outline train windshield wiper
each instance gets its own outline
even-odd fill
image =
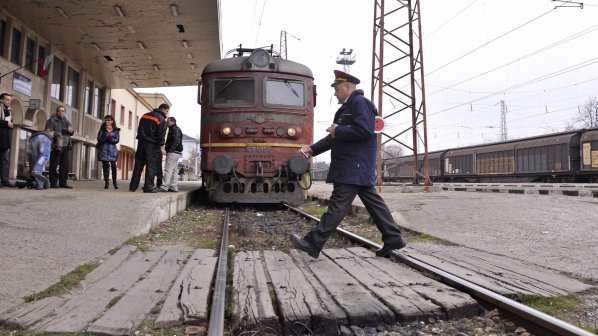
[[[297,92],[287,80],[283,80],[286,85],[294,94],[297,98],[301,98],[300,97]]]
[[[216,97],[219,97],[230,85],[236,81],[236,79],[230,79],[225,85],[216,95]]]

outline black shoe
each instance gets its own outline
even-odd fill
[[[108,189],[109,188],[109,184],[108,180],[105,180],[105,182],[104,189]]]
[[[385,257],[389,256],[392,252],[394,250],[398,250],[403,248],[407,245],[401,236],[398,241],[394,243],[386,243],[380,250],[376,251],[376,256],[381,257]]]
[[[115,182],[113,183],[114,189],[119,189],[119,187],[117,183],[118,182]]]
[[[156,188],[152,188],[154,189],[145,190],[144,188],[143,193],[157,193],[158,191],[158,189]]]
[[[60,188],[69,189],[73,189],[73,187],[69,185],[62,185],[58,187]]]
[[[59,186],[57,185],[51,185],[50,188],[59,188]]]
[[[169,192],[178,192],[178,190],[170,189],[166,190]]]
[[[314,258],[318,258],[320,251],[317,250],[312,247],[309,242],[301,238],[297,235],[296,234],[292,234],[291,233],[290,238],[294,247],[299,250],[306,252],[310,257]]]
[[[1,186],[4,187],[16,187],[14,186],[16,185],[9,182],[4,182],[6,183],[2,183]]]

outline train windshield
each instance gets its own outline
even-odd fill
[[[284,79],[267,79],[266,82],[265,99],[265,103],[269,105],[279,105],[297,107],[301,107],[305,105],[305,87],[303,82]]]
[[[237,106],[241,105],[246,106],[255,104],[255,81],[251,78],[230,78],[226,79],[218,79],[214,80],[213,91],[213,106]]]

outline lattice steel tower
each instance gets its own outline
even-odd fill
[[[386,124],[399,125],[407,123],[406,129],[393,132],[383,131],[378,134],[377,184],[382,185],[381,153],[384,145],[397,143],[413,151],[414,158],[413,165],[414,176],[413,183],[419,185],[419,177],[423,177],[425,185],[430,185],[428,162],[423,53],[421,27],[421,20],[419,0],[375,0],[374,19],[372,71],[372,100],[378,107],[378,115],[384,118]],[[399,140],[399,136],[408,132],[412,132],[412,145],[410,146]],[[424,154],[424,167],[423,174],[418,174],[418,157]],[[389,100],[393,109],[386,109],[383,103]],[[410,119],[407,112],[411,112]]]

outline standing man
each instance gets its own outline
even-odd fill
[[[70,170],[71,152],[71,136],[75,133],[70,122],[66,117],[66,110],[65,106],[58,106],[56,109],[56,113],[49,118],[46,123],[45,130],[57,132],[63,136],[63,145],[61,149],[53,149],[50,156],[50,166],[49,170],[50,184],[50,188],[61,188],[72,189],[73,187],[67,184],[68,174]],[[57,167],[59,170],[57,174]]]
[[[166,104],[161,104],[158,109],[155,109],[143,115],[139,122],[137,133],[138,146],[135,156],[135,162],[132,176],[129,188],[130,192],[135,192],[139,186],[141,175],[144,167],[147,167],[145,174],[145,183],[143,189],[143,193],[156,193],[158,189],[154,187],[153,179],[158,169],[158,165],[160,164],[161,156],[166,154],[165,147],[165,138],[167,127],[164,117],[169,111],[169,106]]]
[[[375,253],[378,257],[387,257],[393,250],[402,248],[406,245],[388,207],[375,188],[375,172],[377,145],[377,137],[374,131],[374,122],[377,110],[373,104],[363,96],[363,90],[356,90],[356,84],[361,83],[359,79],[346,73],[335,70],[335,80],[332,84],[338,103],[342,105],[335,114],[333,123],[326,131],[330,134],[313,145],[301,148],[302,152],[316,156],[331,149],[331,162],[326,182],[334,185],[328,208],[315,228],[310,231],[303,239],[294,233],[290,237],[295,248],[306,252],[313,258],[317,258],[325,243],[335,231],[341,221],[348,212],[355,197],[359,196],[382,235],[383,247]]]
[[[162,186],[160,187],[162,192],[178,192],[177,179],[177,167],[179,158],[182,156],[183,149],[182,138],[182,131],[176,124],[176,119],[173,117],[167,117],[168,133],[165,148],[167,153],[164,171],[165,170],[163,182]]]
[[[12,122],[11,109],[12,95],[7,93],[2,93],[0,96],[0,187],[14,187],[14,185],[10,183],[9,176],[10,155],[9,155],[11,144],[12,130],[14,126]]]

